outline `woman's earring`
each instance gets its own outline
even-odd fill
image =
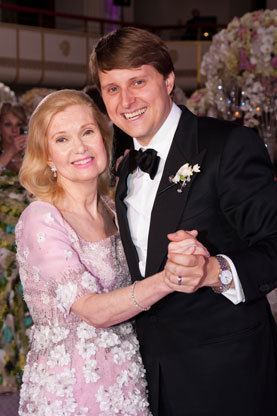
[[[56,178],[57,178],[57,170],[55,166],[56,165],[51,165],[50,168],[51,172],[53,173],[53,177]]]

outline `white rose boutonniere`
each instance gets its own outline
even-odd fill
[[[178,185],[178,187],[177,192],[182,193],[183,189],[187,184],[187,183],[191,181],[191,178],[194,173],[199,173],[200,171],[200,166],[197,164],[193,165],[193,166],[188,163],[185,163],[184,165],[180,167],[176,174],[169,177],[169,181]]]

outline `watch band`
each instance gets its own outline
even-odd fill
[[[218,261],[220,269],[218,278],[219,276],[220,285],[212,288],[213,291],[220,294],[225,292],[230,289],[233,279],[232,272],[229,263],[224,257],[220,255],[216,255],[216,258]],[[225,280],[227,275],[227,280],[229,280],[227,283]]]

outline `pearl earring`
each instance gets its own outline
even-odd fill
[[[56,178],[57,176],[57,170],[55,166],[53,164],[52,166],[51,164],[50,169],[53,174],[53,177]]]

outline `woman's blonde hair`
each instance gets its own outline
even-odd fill
[[[29,124],[28,137],[26,150],[19,176],[21,184],[32,194],[37,198],[48,202],[55,203],[64,195],[64,190],[53,175],[48,164],[49,160],[49,155],[47,135],[49,125],[53,117],[58,113],[73,105],[85,105],[89,107],[98,126],[103,139],[105,148],[107,153],[108,163],[104,172],[99,176],[98,187],[99,192],[105,194],[109,194],[110,176],[110,170],[113,132],[108,120],[100,111],[88,95],[81,91],[65,89],[51,93],[42,100],[33,113],[30,119]]]

